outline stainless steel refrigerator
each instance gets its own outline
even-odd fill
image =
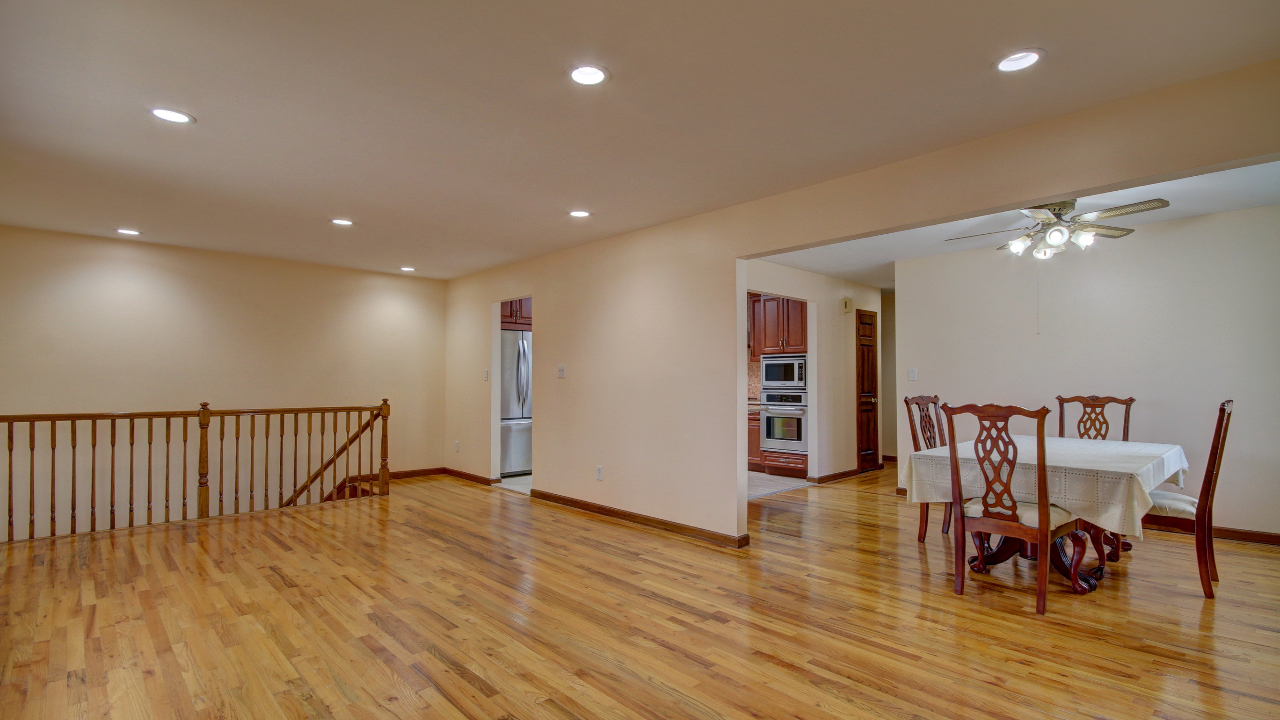
[[[531,348],[531,331],[501,330],[501,476],[506,477],[532,473]]]

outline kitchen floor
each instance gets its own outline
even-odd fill
[[[532,479],[532,474],[513,477],[503,478],[502,482],[491,486],[527,495],[531,495]]]
[[[748,499],[753,499],[809,485],[806,479],[793,478],[771,475],[764,473],[749,471]]]

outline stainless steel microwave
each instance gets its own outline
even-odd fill
[[[773,355],[761,357],[761,388],[806,388],[806,355]]]

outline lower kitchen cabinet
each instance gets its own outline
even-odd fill
[[[779,452],[768,450],[761,450],[761,457],[767,473],[771,474],[802,478],[807,477],[807,455],[794,453]]]
[[[761,451],[761,423],[758,413],[750,413],[748,417],[748,469],[757,472],[765,472]]]

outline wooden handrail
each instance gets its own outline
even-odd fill
[[[241,512],[241,475],[246,475],[248,511],[297,505],[302,496],[315,503],[314,487],[320,483],[319,502],[389,493],[389,400],[379,405],[364,405],[238,409],[214,409],[202,402],[197,410],[79,413],[33,413],[0,415],[0,432],[5,435],[8,462],[0,462],[6,485],[0,492],[7,513],[7,540],[99,530],[98,506],[107,514],[103,530]],[[194,508],[189,505],[189,468],[193,463],[196,474]],[[247,417],[247,457],[242,461],[241,415]],[[382,423],[380,459],[374,445],[378,420]],[[345,414],[346,440],[338,446],[339,425]],[[292,415],[292,448],[287,448],[286,432]],[[193,420],[200,431],[195,439],[189,436]],[[103,430],[103,453],[99,453],[99,425]],[[292,473],[292,488],[286,486],[286,468]],[[212,471],[219,490],[212,498]],[[315,415],[319,416],[319,434],[313,433]],[[216,454],[211,451],[211,442],[217,442]],[[306,480],[298,487],[300,472]]]
[[[381,409],[380,407],[372,413],[370,418],[352,434],[348,438],[339,449],[314,472],[310,476],[305,483],[301,486],[283,503],[282,507],[292,506],[302,494],[306,493],[318,478],[322,478],[324,473],[337,462],[338,458],[345,453],[352,443],[356,440],[367,430],[372,427],[377,418],[380,417]]]

